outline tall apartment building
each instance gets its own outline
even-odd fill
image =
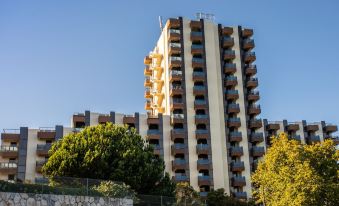
[[[169,19],[166,24],[153,51],[144,60],[145,66],[144,73],[146,78],[144,82],[147,114],[139,114],[127,115],[114,112],[107,114],[101,114],[88,111],[72,115],[71,127],[56,126],[52,128],[31,129],[26,127],[10,131],[6,130],[1,134],[2,142],[0,153],[0,179],[18,179],[23,181],[34,182],[41,181],[42,176],[40,172],[42,165],[48,160],[48,151],[52,142],[57,140],[70,133],[78,132],[84,127],[111,122],[117,124],[126,124],[136,129],[140,135],[149,141],[155,148],[154,153],[165,160],[165,169],[176,182],[187,181],[204,196],[212,189],[224,188],[227,193],[241,199],[251,198],[251,187],[250,176],[269,145],[270,136],[283,132],[289,133],[289,137],[305,143],[321,142],[330,137],[339,144],[339,139],[332,134],[338,130],[336,125],[332,125],[325,122],[309,123],[305,121],[295,122],[282,121],[274,122],[257,118],[262,110],[257,102],[260,98],[259,93],[256,89],[258,82],[256,75],[257,69],[254,63],[255,59],[253,35],[253,30],[240,27],[227,27],[204,19],[190,20],[179,17],[175,19]]]

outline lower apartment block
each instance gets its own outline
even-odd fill
[[[0,153],[0,180],[17,180],[31,183],[43,181],[43,177],[40,171],[42,166],[48,159],[48,152],[53,142],[68,134],[78,132],[85,127],[111,122],[115,124],[127,125],[136,129],[139,134],[154,146],[154,153],[164,159],[166,170],[175,182],[189,182],[203,196],[212,189],[224,188],[226,192],[240,199],[251,198],[251,187],[250,176],[270,144],[270,137],[281,132],[286,132],[290,138],[309,144],[316,142],[321,142],[327,139],[333,139],[338,145],[339,139],[332,134],[337,131],[337,126],[323,122],[311,123],[304,121],[296,122],[280,121],[272,122],[265,119],[258,121],[256,132],[246,136],[240,131],[227,133],[223,138],[208,138],[210,133],[216,133],[214,126],[195,128],[186,141],[184,128],[176,128],[175,124],[183,121],[183,116],[172,116],[159,114],[154,116],[136,113],[132,115],[126,115],[113,112],[102,114],[85,111],[85,113],[77,113],[72,116],[71,127],[65,127],[58,125],[52,128],[46,128],[32,129],[25,127],[15,130],[5,130],[1,135],[2,143]],[[204,123],[204,116],[196,115],[195,121]],[[225,121],[225,125],[229,125],[230,121]],[[217,176],[214,174],[223,174]]]

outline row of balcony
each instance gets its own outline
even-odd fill
[[[228,118],[227,121],[227,126],[231,128],[239,128],[241,126],[241,122],[240,118],[234,117],[232,118]],[[262,120],[260,119],[252,119],[248,121],[248,124],[249,128],[254,129],[261,128],[262,126]]]
[[[226,76],[224,81],[224,85],[225,87],[232,86],[236,86],[238,84],[237,77],[232,75],[230,76]],[[257,87],[258,85],[258,79],[256,78],[251,77],[246,80],[246,87],[251,89]]]
[[[263,142],[264,140],[264,134],[261,132],[254,132],[249,135],[250,139],[250,142],[255,143]],[[232,142],[241,142],[242,140],[242,133],[240,132],[230,132],[229,137],[229,141]]]
[[[224,67],[224,73],[228,75],[231,75],[235,73],[237,69],[236,66],[236,64],[232,63],[225,63],[223,69]],[[256,65],[255,65],[250,64],[245,66],[245,74],[248,76],[252,76],[256,74],[257,72],[257,70]]]
[[[266,124],[266,129],[275,131],[280,129],[280,122],[268,122],[267,126]],[[311,124],[313,123],[306,125],[304,129],[309,132],[314,132],[319,130],[320,129],[318,124]],[[288,123],[287,127],[286,125],[286,130],[289,131],[296,131],[300,129],[300,127],[298,123]],[[336,132],[338,129],[336,125],[332,125],[328,124],[323,129],[323,131],[328,132]]]

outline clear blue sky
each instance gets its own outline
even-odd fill
[[[257,1],[249,0],[236,1],[232,0],[207,1],[199,0],[179,0],[163,1],[147,0],[123,1],[63,0],[53,1],[39,0],[22,1],[2,0],[0,7],[0,128],[17,128],[21,126],[38,127],[59,124],[69,125],[72,113],[87,110],[102,112],[116,111],[127,113],[138,111],[144,113],[143,58],[151,50],[159,35],[158,15],[164,18],[180,16],[193,18],[196,12],[214,13],[217,22],[226,25],[241,25],[254,28],[255,34],[258,74],[261,96],[262,116],[271,120],[281,120],[285,118],[291,121],[299,120],[318,121],[323,120],[339,124],[339,40],[339,0],[290,0],[281,1],[261,0]]]

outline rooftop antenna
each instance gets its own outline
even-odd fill
[[[160,32],[164,31],[163,30],[163,25],[162,16],[159,16],[159,20]]]

